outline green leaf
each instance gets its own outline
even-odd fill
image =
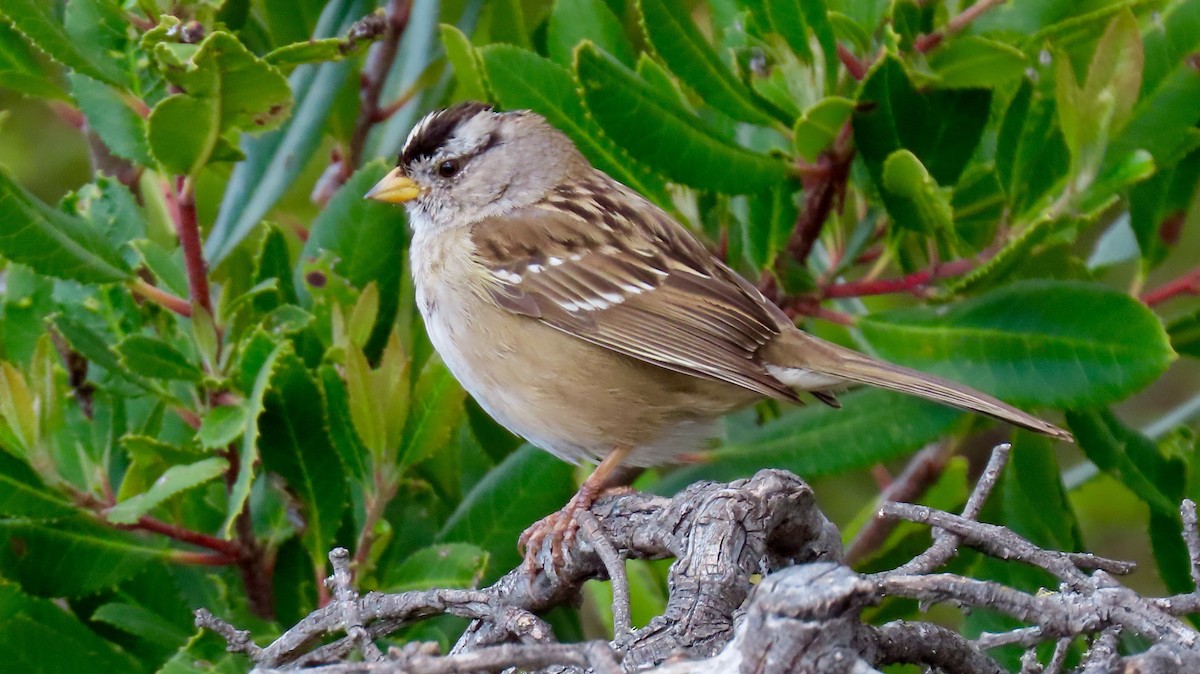
[[[540,518],[564,506],[575,491],[572,466],[530,445],[524,445],[491,470],[465,497],[437,535],[438,542],[468,542],[489,552],[491,556],[490,570],[483,582],[489,582],[521,562],[516,547],[517,538],[523,530]]]
[[[805,111],[797,120],[793,130],[793,145],[797,153],[809,162],[815,162],[820,154],[829,147],[841,132],[854,109],[854,103],[848,99],[831,95],[823,99]]]
[[[141,663],[81,623],[77,617],[50,599],[41,599],[23,593],[18,586],[6,581],[0,581],[0,652],[5,654],[6,668],[30,674],[56,674],[78,670],[82,663],[94,671],[117,672],[142,672]]]
[[[242,514],[245,503],[249,496],[259,456],[259,428],[258,421],[265,408],[265,399],[275,368],[283,353],[290,353],[292,349],[291,343],[287,341],[275,342],[268,336],[260,332],[260,343],[270,345],[270,350],[255,369],[252,378],[252,389],[246,401],[247,409],[247,422],[239,455],[239,470],[235,482],[230,488],[226,516],[221,528],[222,535],[226,538],[231,538],[234,521]]]
[[[462,543],[450,543],[430,546],[416,551],[406,557],[402,563],[390,565],[381,582],[380,591],[392,593],[440,588],[472,588],[478,585],[488,564],[488,553],[473,545]]]
[[[287,70],[303,64],[340,60],[346,56],[346,41],[338,38],[322,38],[293,43],[281,46],[269,52],[262,57],[263,61],[269,65],[283,70]]]
[[[36,520],[68,517],[77,511],[59,495],[48,489],[41,479],[25,461],[0,449],[0,516],[32,519]]]
[[[639,79],[637,75],[586,42],[576,51],[576,72],[583,89],[584,102],[592,115],[608,135],[637,159],[664,172],[670,179],[699,188],[738,194],[758,191],[776,185],[786,177],[786,166],[779,160],[747,150],[724,139],[700,119],[689,113],[677,103]]]
[[[812,53],[809,43],[809,37],[804,13],[802,9],[800,0],[765,0],[764,5],[774,31],[784,39],[798,57],[807,62],[812,61]]]
[[[882,171],[882,184],[895,198],[888,209],[897,225],[913,231],[929,234],[948,233],[953,231],[953,211],[948,194],[938,186],[917,157],[910,151],[901,149],[891,154],[884,163]],[[892,208],[902,204],[902,208]]]
[[[755,269],[767,269],[774,266],[777,255],[786,245],[796,222],[798,209],[792,191],[785,186],[781,186],[762,194],[757,195],[749,200],[749,216],[745,222],[746,253]]]
[[[673,471],[654,489],[660,493],[672,493],[700,479],[728,480],[747,476],[764,467],[783,468],[810,478],[862,468],[906,455],[946,433],[963,416],[961,412],[915,398],[874,389],[853,391],[839,398],[843,406],[840,410],[814,405],[788,409],[780,417],[737,437],[731,437],[728,443],[704,456],[703,463]]]
[[[489,98],[488,89],[483,77],[483,65],[479,52],[471,43],[468,37],[454,25],[440,24],[439,28],[441,40],[448,59],[452,66],[463,97],[470,100],[484,100]]]
[[[247,159],[236,165],[224,193],[216,220],[205,242],[205,257],[214,268],[221,262],[245,239],[282,195],[293,185],[324,137],[324,131],[333,108],[330,102],[335,99],[351,70],[351,60],[298,67],[288,80],[296,102],[291,116],[279,130],[260,136],[244,136],[241,147]],[[368,10],[363,0],[331,0],[322,11],[319,23],[312,34],[314,38],[328,37],[345,31]]]
[[[1005,523],[1027,539],[1045,548],[1070,552],[1083,551],[1084,547],[1078,522],[1069,502],[1061,477],[1061,471],[1055,458],[1054,443],[1048,438],[1020,430],[1014,439],[1009,463],[1006,468],[1003,492]]]
[[[187,641],[191,636],[191,632],[186,631],[164,619],[161,615],[142,606],[123,602],[111,602],[98,607],[91,616],[91,620],[108,624],[122,631],[163,646],[175,648]]]
[[[602,0],[555,0],[553,10],[548,20],[546,35],[546,50],[550,58],[564,68],[569,68],[573,65],[575,47],[584,40],[589,40],[627,66],[632,67],[636,61],[634,51],[620,21],[607,3]]]
[[[46,71],[23,37],[0,19],[0,87],[25,94],[33,97],[54,100],[68,100],[67,95]]]
[[[260,451],[265,469],[282,476],[291,490],[303,505],[305,525],[302,538],[316,568],[324,568],[325,559],[348,502],[345,476],[337,454],[333,449],[324,424],[320,388],[301,360],[290,351],[280,357],[266,401],[265,412],[259,420]]]
[[[971,385],[1018,404],[1058,406],[1102,405],[1123,398],[1154,381],[1175,357],[1158,318],[1138,300],[1101,285],[1069,281],[1020,281],[954,305],[870,315],[859,326],[880,357]]]
[[[979,142],[987,120],[991,96],[988,90],[964,89],[917,91],[898,59],[889,56],[871,70],[861,87],[853,122],[856,143],[876,183],[881,184],[883,162],[898,149],[910,149],[940,186],[955,184]]]
[[[153,163],[147,140],[147,121],[130,108],[121,93],[104,83],[77,73],[71,73],[68,77],[73,98],[87,119],[89,128],[95,132],[114,155],[147,167]]]
[[[1161,575],[1173,593],[1192,590],[1188,569],[1188,557],[1179,535],[1182,525],[1178,504],[1185,495],[1188,467],[1180,457],[1165,455],[1153,441],[1122,423],[1109,409],[1067,411],[1067,422],[1080,448],[1097,467],[1116,478],[1149,507],[1151,539]]]
[[[221,31],[210,32],[199,45],[174,45],[165,41],[158,41],[158,28],[143,38],[143,48],[150,48],[161,65],[167,80],[182,89],[187,97],[206,101],[217,110],[218,134],[234,129],[252,131],[268,130],[278,126],[287,118],[293,101],[288,82],[277,69],[254,55],[232,34]],[[165,24],[167,31],[178,30],[178,20],[168,16]]]
[[[243,405],[224,405],[213,408],[203,419],[197,433],[201,446],[211,449],[222,448],[237,439],[245,431],[247,412]]]
[[[40,0],[6,0],[0,10],[0,17],[55,61],[86,75],[113,85],[121,85],[125,79],[110,59],[94,47],[92,42],[81,42],[72,38],[53,15],[53,5]]]
[[[1179,354],[1200,358],[1200,309],[1173,321],[1167,330],[1173,347]]]
[[[432,358],[427,361],[418,378],[413,392],[404,432],[403,451],[400,460],[401,466],[413,465],[422,461],[449,442],[452,432],[463,418],[465,393],[440,359]]]
[[[346,471],[354,478],[360,480],[369,475],[364,460],[369,454],[369,450],[362,442],[353,424],[346,388],[341,377],[331,365],[323,365],[320,369],[320,378],[324,403],[324,417],[333,448],[338,454]]]
[[[661,182],[630,160],[620,148],[613,144],[584,109],[577,92],[577,86],[569,71],[549,60],[528,51],[507,45],[492,45],[480,51],[489,82],[500,105],[508,109],[529,108],[545,116],[550,123],[568,135],[594,165],[619,181],[662,204],[670,203]]]
[[[144,335],[137,334],[128,336],[116,345],[116,351],[120,356],[121,362],[130,372],[152,379],[191,381],[199,381],[202,376],[201,370],[174,347],[160,339]]]
[[[148,140],[150,148],[158,162],[169,172],[184,175],[193,175],[208,162],[220,139],[219,107],[215,100],[176,94],[162,100],[152,109],[148,122]]]
[[[167,469],[147,491],[122,501],[108,510],[106,519],[116,524],[132,524],[156,507],[171,498],[186,491],[206,483],[224,474],[229,466],[225,458],[213,457],[190,464],[173,466]]]
[[[760,109],[752,94],[733,74],[700,32],[680,0],[637,0],[642,19],[642,26],[655,52],[678,77],[697,92],[709,104],[733,118],[760,125],[770,124],[773,119]]]
[[[169,553],[161,546],[149,544],[133,535],[98,526],[80,517],[47,524],[22,520],[0,520],[0,537],[8,543],[0,548],[0,569],[6,577],[17,581],[29,592],[48,597],[80,597],[111,588],[135,575],[150,562],[166,558]]]
[[[954,38],[939,46],[929,54],[929,64],[942,86],[950,88],[996,88],[1012,83],[1022,77],[1029,61],[1022,51],[1008,44],[979,36],[969,35]]]
[[[122,260],[118,251],[108,244],[98,232],[85,221],[52,208],[34,197],[13,181],[6,171],[0,170],[0,254],[12,261],[27,265],[40,274],[87,283],[104,283],[121,281],[130,277],[131,273]]]

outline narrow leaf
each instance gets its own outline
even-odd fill
[[[41,274],[86,283],[102,283],[122,281],[132,274],[122,260],[119,252],[107,243],[100,234],[85,221],[52,208],[38,200],[13,181],[5,171],[0,170],[0,254],[12,261],[25,264]]]
[[[116,524],[132,524],[162,503],[174,496],[206,483],[222,475],[228,468],[228,463],[224,458],[213,457],[195,463],[170,467],[158,478],[150,489],[143,493],[124,500],[108,510],[106,519]]]
[[[636,74],[586,42],[576,51],[576,70],[587,108],[607,134],[636,158],[662,171],[673,180],[699,188],[731,193],[745,193],[767,188],[780,182],[786,177],[786,166],[776,159],[744,149],[721,137],[701,120],[638,78]]]
[[[128,336],[115,346],[123,364],[130,372],[152,379],[181,380],[186,381],[198,381],[202,376],[201,370],[174,347],[159,339],[141,334]]]
[[[680,0],[639,0],[638,4],[642,17],[642,26],[655,52],[680,79],[698,92],[707,103],[736,119],[760,125],[771,124],[771,118],[760,109],[749,90],[735,77],[712,46],[707,41],[693,22]]]

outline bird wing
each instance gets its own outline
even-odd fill
[[[471,234],[477,259],[489,271],[489,292],[498,305],[516,314],[528,316],[578,338],[646,362],[689,375],[727,382],[773,398],[799,403],[796,392],[770,374],[759,359],[759,351],[778,336],[790,320],[749,283],[715,258],[685,229],[656,206],[597,171],[593,178],[560,187],[535,205],[473,224]]]

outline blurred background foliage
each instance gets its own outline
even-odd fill
[[[191,609],[205,607],[268,640],[325,600],[326,551],[338,544],[353,550],[362,588],[387,591],[487,583],[515,565],[518,532],[569,499],[580,472],[506,434],[465,396],[431,351],[412,306],[403,212],[360,197],[390,166],[412,124],[429,110],[467,97],[539,112],[569,135],[595,164],[671,211],[809,330],[876,355],[966,382],[1069,425],[1079,444],[1065,447],[920,401],[871,390],[846,393],[842,410],[764,406],[729,417],[724,440],[686,467],[647,472],[637,486],[668,494],[697,479],[737,479],[764,467],[788,468],[815,482],[822,505],[842,527],[858,569],[883,569],[920,549],[929,536],[912,526],[880,531],[868,521],[881,488],[949,510],[960,506],[986,448],[1012,434],[1014,458],[987,515],[1043,545],[1141,561],[1135,585],[1149,592],[1187,589],[1190,580],[1178,526],[1178,500],[1200,497],[1195,431],[1200,417],[1200,0],[828,0],[296,0],[6,0],[0,7],[0,650],[31,671],[67,671],[86,658],[96,671],[240,671],[246,664],[191,628]],[[558,610],[551,620],[564,639],[610,630],[605,585],[592,583],[582,610]],[[631,564],[635,619],[644,624],[663,606],[665,564]],[[1032,590],[1048,580],[1026,570],[965,554],[955,569]],[[452,643],[463,623],[441,618],[406,636]],[[969,633],[1000,627],[990,615],[943,616]],[[918,607],[900,601],[875,609],[882,619],[914,613]]]

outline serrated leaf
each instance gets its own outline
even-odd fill
[[[568,135],[595,166],[621,182],[663,205],[670,203],[662,184],[628,159],[622,150],[611,142],[592,118],[587,115],[577,93],[577,85],[568,71],[551,61],[529,51],[506,45],[495,45],[479,50],[490,86],[501,105],[508,109],[529,108],[545,116],[550,123]]]
[[[138,334],[128,336],[115,346],[125,368],[138,375],[153,379],[189,381],[198,381],[202,376],[201,370],[174,347],[162,340],[152,337]]]
[[[372,282],[363,289],[346,322],[347,335],[351,343],[360,349],[364,348],[377,319],[379,308],[379,295],[378,286]]]
[[[333,447],[338,454],[346,471],[355,479],[362,480],[368,474],[364,460],[369,454],[369,450],[362,442],[353,424],[345,385],[335,369],[329,365],[323,365],[320,369],[320,376],[324,405],[324,417]]]
[[[122,631],[160,645],[174,648],[179,646],[190,638],[191,632],[182,629],[166,620],[160,615],[142,606],[124,602],[110,602],[97,608],[90,617],[93,621],[105,623]]]
[[[571,68],[574,58],[573,53],[576,46],[585,40],[589,40],[627,66],[632,67],[635,62],[635,54],[621,23],[608,4],[601,0],[555,0],[553,10],[548,20],[546,32],[546,50],[550,58],[564,68]]]
[[[283,70],[288,70],[302,64],[342,60],[346,55],[346,41],[338,38],[325,38],[304,41],[280,46],[264,55],[262,59],[265,63]]]
[[[53,5],[39,0],[6,0],[0,10],[0,17],[55,61],[86,75],[113,85],[122,85],[123,77],[112,61],[103,54],[92,52],[92,43],[86,42],[81,43],[73,39],[53,15]]]
[[[854,111],[854,102],[834,95],[823,99],[802,113],[793,129],[793,145],[797,153],[810,162],[815,162],[820,154],[833,143]]]
[[[682,81],[699,93],[707,103],[733,118],[756,124],[765,125],[772,123],[772,118],[760,109],[752,94],[732,73],[715,50],[702,35],[679,0],[637,0],[642,19],[642,26],[655,52]]]
[[[504,573],[520,562],[515,543],[520,533],[538,519],[563,506],[575,491],[572,466],[530,445],[524,445],[505,459],[475,485],[455,510],[436,537],[439,542],[468,542],[489,552],[491,557],[485,583]]]
[[[153,163],[147,139],[147,122],[129,106],[119,93],[107,84],[78,73],[71,73],[68,77],[73,98],[87,119],[89,128],[97,134],[114,155],[147,167]]]
[[[123,500],[108,510],[106,516],[109,521],[118,524],[133,524],[150,511],[170,498],[215,479],[225,473],[229,466],[227,460],[216,456],[190,464],[173,466],[167,469],[147,491]]]
[[[484,100],[489,98],[488,91],[483,75],[483,66],[479,53],[464,33],[455,26],[447,24],[439,24],[439,30],[442,44],[446,52],[447,58],[451,64],[463,96],[470,100]]]
[[[1155,380],[1175,357],[1159,319],[1138,300],[1099,284],[1068,281],[1018,281],[952,306],[870,315],[860,323],[863,334],[882,358],[965,383],[1017,404],[1063,407],[1104,404],[1124,398]]]
[[[699,188],[738,194],[767,189],[783,181],[788,171],[783,162],[735,145],[712,130],[701,120],[641,80],[631,71],[586,42],[576,51],[576,74],[582,86],[585,105],[606,133],[634,157],[659,170],[675,181]]]
[[[68,96],[46,71],[23,37],[6,23],[0,14],[0,87],[35,97],[53,100],[68,100]]]
[[[222,535],[226,538],[231,538],[233,525],[242,512],[249,495],[259,457],[258,441],[259,437],[258,420],[264,409],[264,401],[276,366],[283,353],[291,353],[291,343],[287,341],[275,342],[264,336],[260,343],[274,345],[256,368],[251,380],[253,384],[249,395],[246,400],[247,410],[247,423],[239,453],[239,472],[229,492],[228,507],[221,529]]]
[[[60,597],[79,597],[113,587],[136,574],[148,563],[166,558],[169,552],[161,546],[150,544],[130,534],[100,527],[79,517],[50,523],[41,523],[24,520],[0,520],[0,536],[9,543],[0,547],[0,568],[6,577],[17,581],[29,592],[43,596]]]
[[[448,543],[435,545],[415,551],[400,563],[391,565],[383,577],[380,590],[388,593],[425,590],[435,588],[471,588],[477,586],[488,565],[488,553],[474,545],[463,543]]]
[[[38,402],[23,372],[11,363],[5,361],[0,363],[0,418],[7,430],[11,431],[21,450],[28,456],[37,449],[42,429],[38,416]]]
[[[299,357],[288,351],[280,357],[266,401],[265,411],[258,423],[260,438],[260,451],[265,469],[282,476],[303,505],[304,527],[302,539],[315,567],[324,569],[325,559],[348,502],[345,477],[337,454],[333,449],[324,424],[320,388]]]
[[[41,479],[25,461],[0,449],[0,516],[26,518],[33,520],[62,518],[75,513],[75,509],[59,495],[47,488]]]
[[[243,136],[241,147],[247,158],[236,166],[224,193],[216,221],[205,242],[205,257],[214,267],[226,258],[249,234],[287,189],[291,188],[321,142],[332,107],[329,102],[335,99],[351,69],[350,61],[297,67],[288,80],[295,102],[292,115],[279,130],[260,136]],[[318,39],[331,36],[347,29],[367,11],[363,0],[331,0],[323,9],[313,37]]]
[[[0,581],[0,651],[5,654],[7,665],[29,674],[55,674],[77,670],[83,662],[95,671],[122,672],[141,672],[141,663],[87,627],[71,612],[65,611],[54,600],[37,598],[23,593],[20,587],[7,581]],[[53,644],[53,648],[47,648],[46,644]]]
[[[211,449],[223,448],[238,438],[245,431],[247,414],[246,407],[240,405],[224,405],[213,408],[205,415],[197,432],[197,437],[202,447]]]
[[[118,252],[86,221],[54,209],[37,199],[13,181],[6,171],[0,170],[0,254],[12,261],[25,264],[41,274],[86,283],[105,283],[121,281],[130,277],[131,273]]]
[[[426,364],[419,375],[413,391],[406,425],[404,429],[403,452],[399,460],[402,466],[413,465],[420,462],[448,443],[452,432],[457,426],[464,414],[463,403],[466,394],[440,359],[432,358]]]

